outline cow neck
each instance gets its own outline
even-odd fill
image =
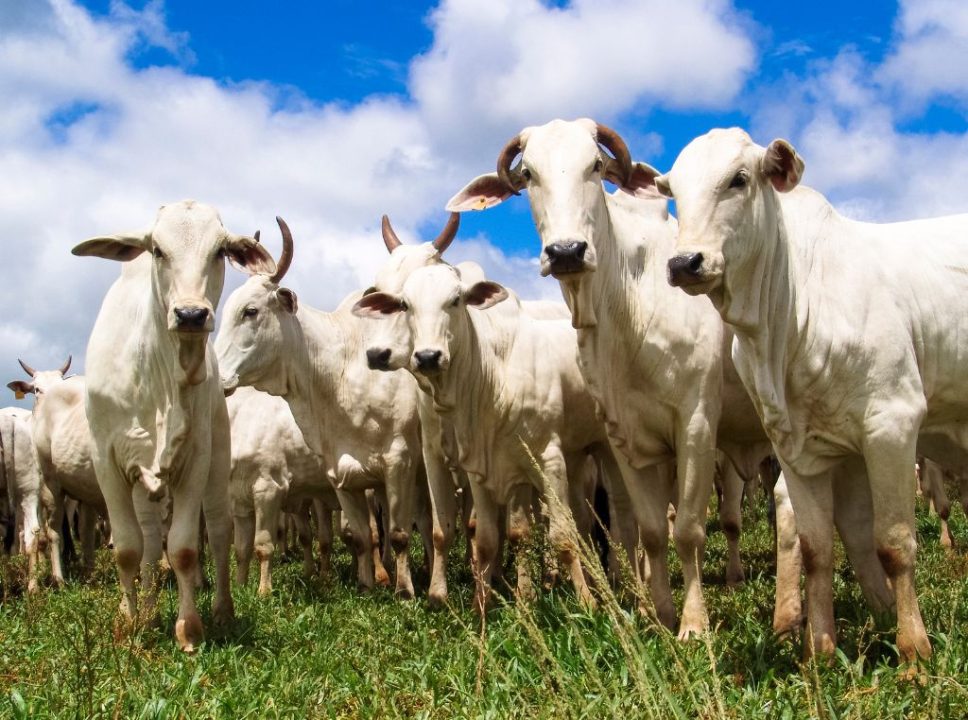
[[[758,280],[745,286],[742,293],[733,292],[731,275],[725,275],[722,291],[710,296],[724,321],[733,327],[739,350],[736,367],[751,396],[770,438],[783,456],[790,457],[799,454],[804,438],[794,436],[786,396],[786,378],[791,352],[799,344],[800,336],[797,320],[797,281],[798,273],[796,249],[792,246],[779,199],[774,195],[773,211],[768,209],[765,224],[773,241],[764,244],[763,251],[757,255],[751,269],[743,274]]]

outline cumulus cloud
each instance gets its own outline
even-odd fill
[[[557,115],[614,118],[641,102],[662,98],[672,107],[714,107],[730,100],[755,60],[754,50],[726,0],[680,3],[578,0],[565,7],[550,7],[535,0],[505,0],[486,3],[446,0],[430,15],[434,44],[409,66],[409,98],[371,97],[355,105],[321,103],[302,97],[296,89],[255,82],[228,84],[184,70],[193,60],[190,37],[167,27],[162,1],[153,0],[138,11],[116,0],[107,15],[97,16],[69,0],[28,3],[0,0],[0,233],[8,260],[0,270],[0,301],[7,312],[0,328],[0,367],[13,368],[18,355],[37,367],[57,366],[70,351],[81,369],[85,343],[104,292],[119,270],[113,262],[70,256],[69,249],[87,236],[148,227],[160,203],[191,197],[215,204],[230,230],[250,233],[261,226],[265,243],[279,251],[272,218],[282,213],[296,234],[296,261],[287,279],[307,303],[332,308],[344,294],[369,282],[384,253],[378,230],[380,214],[389,212],[402,236],[435,217],[455,188],[490,165],[504,135]],[[459,240],[450,252],[456,260],[474,259],[527,298],[553,295],[553,284],[540,283],[531,258],[508,256],[484,236]],[[130,59],[149,49],[166,51],[175,63],[140,69]],[[227,271],[228,289],[242,282],[238,273]],[[651,147],[662,147],[659,136],[640,136]]]

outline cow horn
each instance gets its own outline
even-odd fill
[[[597,122],[597,141],[609,151],[617,162],[621,172],[623,183],[627,183],[631,175],[632,167],[630,154],[627,146],[617,132],[610,128]]]
[[[519,195],[518,189],[519,183],[515,181],[511,174],[511,164],[514,159],[521,151],[521,135],[517,134],[504,147],[498,156],[497,165],[497,174],[506,187],[515,195]]]
[[[19,363],[26,373],[31,377],[35,377],[36,371],[32,367],[25,363],[22,359],[18,359]]]
[[[460,222],[460,213],[452,212],[444,228],[432,244],[441,255],[446,250],[455,238],[459,228]]]
[[[274,274],[270,276],[270,281],[274,283],[279,283],[288,270],[291,264],[293,256],[293,240],[291,232],[288,226],[282,218],[277,215],[276,220],[281,230],[283,250],[276,264],[276,270]]]
[[[58,370],[62,375],[66,375],[70,367],[72,360],[72,355],[69,355],[66,361],[63,366]]]
[[[402,245],[402,243],[391,226],[388,216],[384,214],[381,222],[382,234],[384,242],[389,253],[391,253],[398,247]]]
[[[256,230],[254,234],[253,238],[257,243],[260,242],[261,230]]]

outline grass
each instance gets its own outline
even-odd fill
[[[956,508],[950,527],[961,548],[949,555],[937,544],[938,524],[921,507],[918,517],[920,550],[918,576],[921,605],[936,653],[913,679],[898,666],[891,627],[875,627],[842,556],[835,577],[835,603],[841,652],[828,664],[801,664],[799,641],[778,641],[771,633],[773,579],[772,538],[765,520],[747,515],[742,545],[748,583],[734,591],[724,587],[726,544],[712,517],[705,564],[707,599],[714,632],[704,640],[682,644],[606,592],[599,611],[584,612],[566,587],[546,592],[532,605],[501,604],[482,624],[470,611],[471,577],[463,566],[461,546],[454,549],[450,608],[432,612],[423,600],[399,602],[386,590],[359,596],[352,588],[348,555],[337,554],[333,582],[303,581],[298,561],[278,565],[271,599],[259,599],[255,582],[234,592],[238,621],[221,633],[211,629],[211,593],[200,593],[200,606],[210,635],[197,656],[183,656],[171,636],[176,609],[174,588],[162,592],[163,624],[115,641],[112,630],[120,597],[110,554],[101,550],[94,577],[31,597],[22,594],[24,565],[19,558],[0,559],[0,717],[115,718],[433,717],[504,718],[774,717],[779,718],[966,717],[968,708],[968,523]],[[416,572],[417,587],[426,589],[426,575]],[[674,581],[681,582],[673,559]]]

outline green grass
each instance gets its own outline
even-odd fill
[[[968,713],[968,523],[956,508],[951,529],[962,548],[949,556],[937,545],[937,523],[920,508],[918,587],[935,654],[914,680],[898,668],[891,627],[876,628],[842,558],[834,580],[840,651],[828,665],[801,664],[799,641],[780,642],[771,635],[773,579],[770,531],[765,521],[748,517],[742,545],[747,585],[732,592],[724,586],[725,542],[712,518],[705,565],[707,597],[714,632],[707,640],[682,644],[607,595],[600,610],[588,614],[580,608],[567,588],[546,592],[532,606],[501,605],[488,616],[484,629],[469,609],[471,580],[458,546],[453,553],[452,608],[431,612],[423,599],[399,603],[387,590],[359,596],[352,588],[348,558],[342,550],[337,557],[334,582],[303,581],[297,561],[276,567],[272,599],[257,598],[255,584],[234,591],[238,621],[223,632],[211,630],[211,593],[200,593],[200,605],[209,636],[197,656],[183,656],[173,642],[175,589],[163,590],[162,624],[115,641],[113,631],[119,595],[109,552],[101,551],[95,576],[86,582],[72,581],[64,591],[45,590],[37,597],[22,596],[23,566],[19,559],[0,560],[0,717],[244,718],[307,717],[640,718],[751,717],[965,717]],[[420,592],[426,591],[426,575],[415,573]]]

